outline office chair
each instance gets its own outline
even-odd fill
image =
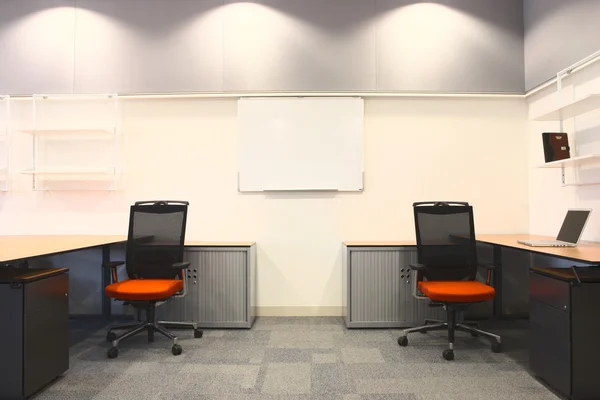
[[[103,266],[111,270],[111,283],[105,289],[106,295],[113,299],[123,301],[137,309],[138,321],[133,323],[117,325],[110,327],[107,334],[107,341],[112,342],[112,347],[107,350],[108,358],[116,358],[118,354],[118,343],[143,331],[147,331],[148,341],[153,342],[155,331],[173,340],[172,351],[173,355],[180,355],[183,349],[177,342],[177,338],[165,328],[182,328],[193,329],[195,338],[202,337],[203,332],[197,328],[197,323],[156,321],[155,311],[157,306],[175,297],[185,296],[187,287],[186,269],[190,266],[189,262],[183,261],[185,234],[188,205],[187,201],[141,201],[134,204],[130,210],[128,237],[126,247],[126,262],[116,260]],[[117,267],[126,264],[128,279],[119,281],[117,274]],[[147,320],[139,322],[140,310],[145,310]],[[118,329],[131,329],[117,336],[113,331]]]
[[[415,332],[424,333],[437,330],[448,330],[449,348],[442,352],[445,360],[454,360],[454,347],[455,331],[463,331],[475,336],[484,336],[492,342],[492,352],[501,352],[501,337],[457,321],[457,313],[462,311],[472,304],[493,299],[495,295],[495,289],[490,285],[491,271],[494,266],[478,262],[477,255],[472,206],[465,202],[418,202],[413,204],[417,244],[418,263],[409,265],[416,273],[416,284],[419,291],[432,301],[432,305],[442,305],[447,312],[447,321],[434,324],[426,324],[432,320],[426,320],[424,326],[405,329],[397,341],[402,348],[408,344],[407,334]],[[475,280],[479,265],[487,269],[487,280],[485,284]]]

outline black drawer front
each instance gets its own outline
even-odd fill
[[[570,342],[570,316],[568,312],[562,311],[546,304],[532,299],[530,302],[530,314],[529,316],[530,322],[536,325],[546,332],[550,333],[555,336],[558,341],[566,343]]]
[[[61,307],[68,294],[68,274],[64,273],[65,274],[58,275],[45,279],[32,282],[25,285],[24,313],[27,314],[46,307]],[[57,304],[51,304],[48,302],[53,302]]]
[[[545,381],[551,386],[566,396],[570,396],[571,386],[571,378],[570,369],[571,365],[570,352],[570,342],[560,338],[551,331],[538,325],[531,323],[530,332],[530,367],[534,374]]]
[[[22,397],[22,389],[23,383],[22,379],[23,359],[23,333],[22,329],[23,321],[23,288],[14,288],[7,284],[0,284],[0,320],[2,324],[0,331],[0,399],[18,399]]]
[[[530,298],[547,304],[558,309],[566,311],[570,311],[570,299],[569,301],[570,288],[569,283],[537,274],[538,273],[531,272],[530,279]]]
[[[24,376],[23,385],[24,393],[27,397],[35,392],[67,370],[69,366],[68,329],[68,297],[64,294],[68,293],[68,274],[62,274],[50,278],[26,284],[25,289],[26,297],[29,301],[29,309],[24,316],[23,333],[24,344],[23,349],[23,368]],[[43,293],[44,299],[40,298]]]

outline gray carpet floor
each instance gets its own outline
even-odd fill
[[[493,354],[486,340],[457,332],[454,362],[445,361],[440,354],[447,344],[444,332],[409,335],[409,346],[402,348],[397,345],[398,329],[346,330],[342,318],[263,318],[258,318],[251,330],[206,330],[203,338],[194,340],[192,332],[178,331],[184,354],[173,357],[168,339],[157,336],[156,342],[149,344],[143,334],[123,342],[117,359],[107,359],[105,354],[108,347],[103,327],[91,324],[72,335],[69,371],[36,395],[34,399],[133,399],[217,399],[244,400],[248,399],[431,400],[438,399],[485,400],[553,400],[560,399],[528,372],[527,322],[502,321],[493,326],[482,326],[503,335],[504,353]]]

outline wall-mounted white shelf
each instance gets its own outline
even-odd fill
[[[535,121],[560,121],[582,115],[588,112],[600,109],[600,94],[592,94],[587,96],[547,113],[539,116],[533,119]]]
[[[36,170],[24,170],[19,173],[25,174],[38,175],[51,175],[70,174],[75,175],[98,174],[102,174],[113,175],[115,171],[105,168],[91,168],[87,169],[73,168],[55,167],[57,168],[47,168]]]
[[[596,186],[600,184],[600,182],[592,182],[590,183],[568,183],[561,185],[564,187],[572,187],[589,186]]]
[[[117,190],[118,162],[119,124],[118,96],[113,93],[100,95],[33,95],[33,116],[32,125],[18,130],[24,134],[31,135],[32,149],[32,166],[19,172],[24,175],[32,175],[33,190]]]
[[[577,157],[573,157],[566,159],[555,161],[550,162],[540,165],[539,168],[554,168],[573,167],[578,166],[585,163],[590,163],[594,161],[600,162],[600,154],[592,154],[590,155],[581,156]]]
[[[56,180],[61,181],[67,179],[71,180],[102,181],[112,180],[116,171],[105,168],[90,168],[86,169],[76,168],[66,168],[62,167],[52,168],[48,168],[36,170],[24,170],[20,172],[22,174],[39,176],[43,176],[45,180]]]
[[[565,174],[566,168],[570,167],[574,169],[576,174],[576,168],[577,168],[585,164],[592,164],[595,162],[600,168],[600,154],[592,154],[578,157],[572,157],[568,159],[560,160],[546,163],[538,166],[538,168],[550,168],[561,169],[561,182],[563,187],[574,186],[585,186],[600,185],[600,181],[590,182],[578,182],[578,178],[573,182],[567,182]]]
[[[113,140],[116,132],[100,129],[47,129],[45,130],[20,130],[20,132],[53,140],[83,141]]]
[[[109,130],[101,129],[73,128],[69,128],[67,129],[24,129],[19,131],[25,133],[36,135],[65,135],[90,136],[105,136],[109,137],[115,134]]]
[[[600,51],[593,54],[558,72],[556,81],[557,89],[556,95],[559,108],[530,119],[534,121],[554,121],[558,122],[557,132],[567,132],[564,128],[564,121],[570,119],[580,116],[592,111],[600,109],[600,94],[593,93],[566,104],[562,104],[563,94],[563,79],[577,71],[590,65],[600,57]],[[600,181],[580,181],[580,172],[582,172],[587,176],[593,176],[597,175],[593,169],[600,165],[600,154],[577,155],[576,151],[571,153],[571,158],[567,159],[550,162],[540,165],[539,168],[559,168],[561,171],[561,183],[563,187],[568,186],[581,186],[600,185]],[[575,121],[573,121],[573,128],[572,135],[569,136],[569,145],[571,149],[577,149],[575,142],[576,135],[575,128]],[[572,182],[567,182],[566,177],[566,171],[568,167],[572,170],[574,178]],[[585,164],[591,164],[595,162],[598,164],[585,172],[578,168]],[[575,91],[573,87],[572,92],[573,97],[575,97]]]

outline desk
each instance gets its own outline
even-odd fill
[[[0,236],[0,263],[5,263],[29,259],[36,257],[47,256],[73,251],[125,242],[128,237],[121,235],[28,235],[22,236]]]
[[[401,327],[414,325],[424,318],[439,319],[444,317],[433,310],[425,309],[427,302],[419,301],[413,297],[410,284],[412,275],[407,264],[416,261],[416,242],[412,240],[401,240],[397,241],[343,241],[343,313],[347,327]],[[552,237],[523,234],[482,234],[476,236],[479,247],[486,245],[492,246],[493,264],[497,267],[494,273],[494,285],[496,289],[496,296],[493,302],[493,314],[498,317],[503,316],[503,270],[502,249],[508,249],[546,256],[579,263],[600,264],[600,243],[583,241],[575,248],[535,247],[519,244],[517,240],[552,240]],[[523,295],[526,296],[529,259],[518,276],[523,278]],[[526,299],[520,307],[526,309]]]
[[[548,256],[577,263],[594,264],[600,264],[600,243],[596,242],[582,241],[575,248],[545,247],[534,247],[521,244],[516,241],[521,240],[554,240],[555,238],[546,236],[523,234],[484,234],[480,235],[476,235],[478,242],[487,244],[492,246],[493,250],[493,264],[498,268],[495,270],[494,283],[497,293],[494,303],[494,314],[497,316],[502,316],[502,297],[503,299],[502,276],[503,271],[502,264],[502,249],[506,248],[538,255]]]
[[[576,248],[538,247],[529,246],[518,243],[518,240],[555,240],[555,238],[547,236],[524,234],[481,234],[476,236],[477,242],[489,244],[498,247],[505,247],[562,258],[578,262],[595,263],[600,264],[600,242],[581,241]],[[347,246],[366,247],[415,247],[417,243],[413,240],[402,240],[398,241],[344,241],[343,244]]]
[[[198,322],[200,327],[251,327],[256,315],[256,247],[255,242],[212,242],[193,240],[186,240],[185,245],[185,259],[192,263],[187,276],[190,281],[187,295],[182,299],[177,299],[159,308],[159,314],[166,319]],[[102,248],[102,261],[92,267],[98,270],[102,311],[102,316],[111,317],[111,300],[105,296],[103,288],[110,284],[110,270],[101,268],[101,264],[111,260],[111,246],[119,244],[125,244],[128,238],[123,235],[25,235],[23,236],[0,236],[0,263],[15,263],[77,251],[95,248]]]
[[[26,262],[34,258],[52,256],[69,252],[99,247],[102,247],[102,263],[110,261],[110,253],[111,245],[126,242],[127,237],[122,235],[24,235],[20,236],[0,236],[0,263]],[[106,317],[110,317],[111,313],[110,301],[101,290],[102,302],[102,314]],[[102,287],[105,287],[110,281],[110,270],[101,268],[98,264],[98,273],[101,277]]]
[[[578,246],[573,248],[547,247],[534,247],[521,244],[516,241],[521,240],[555,240],[554,237],[536,235],[522,234],[486,234],[482,235],[477,235],[477,241],[493,245],[497,247],[505,247],[556,257],[573,261],[597,264],[600,264],[600,242],[581,241]]]

